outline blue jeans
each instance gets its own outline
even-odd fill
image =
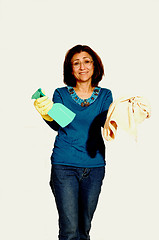
[[[101,191],[102,182],[104,178],[105,172],[105,167],[87,168],[74,167],[70,166],[56,165],[52,165],[50,184],[52,191],[54,195],[59,216],[59,240],[90,240],[89,232],[90,232],[92,218],[94,213],[97,206],[99,195]]]

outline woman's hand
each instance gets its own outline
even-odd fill
[[[46,96],[42,97],[41,97],[37,99],[34,101],[34,105],[36,109],[45,120],[49,121],[53,121],[53,119],[48,115],[48,111],[52,108],[53,104],[53,102]]]

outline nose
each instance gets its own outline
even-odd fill
[[[84,63],[82,62],[80,62],[80,69],[84,69],[85,67]]]

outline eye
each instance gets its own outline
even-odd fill
[[[80,63],[78,62],[74,62],[73,65],[75,66],[79,66]]]
[[[88,60],[85,60],[84,63],[86,64],[88,64],[92,61]]]

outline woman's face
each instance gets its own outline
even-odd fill
[[[91,56],[91,55],[86,52],[79,52],[81,53],[77,53],[72,57],[71,61],[72,65],[72,73],[78,82],[88,82],[88,80],[91,84],[92,78],[92,74],[93,76],[94,70],[93,60]]]

